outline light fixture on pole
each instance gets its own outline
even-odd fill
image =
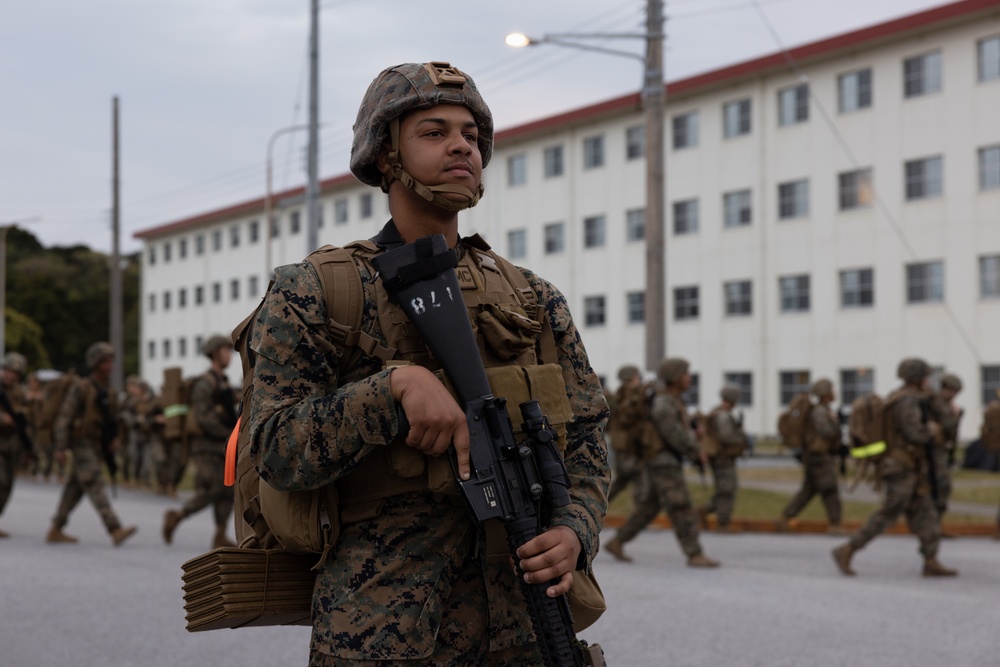
[[[665,186],[664,119],[665,95],[663,57],[663,0],[647,0],[646,32],[642,33],[573,33],[547,34],[540,38],[531,38],[519,33],[509,34],[505,40],[506,44],[515,48],[545,44],[550,44],[635,59],[643,62],[643,83],[641,95],[646,123],[646,201],[645,216],[646,268],[644,301],[645,311],[645,367],[652,370],[666,354]],[[578,42],[582,39],[643,39],[646,45],[645,55]]]
[[[311,129],[311,124],[301,124],[282,128],[274,132],[267,143],[266,168],[266,193],[264,201],[265,228],[266,268],[266,279],[270,279],[273,273],[271,240],[273,235],[272,208],[272,159],[273,145],[279,137],[291,132]]]

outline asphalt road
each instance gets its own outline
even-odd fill
[[[962,572],[956,579],[930,580],[920,577],[916,538],[882,536],[854,559],[859,576],[847,579],[836,572],[828,551],[841,540],[827,536],[743,534],[703,536],[706,552],[724,563],[717,571],[687,569],[671,532],[649,531],[627,546],[635,563],[619,563],[602,553],[594,566],[611,608],[582,638],[603,644],[610,666],[911,667],[1000,665],[1000,645],[995,636],[1000,623],[1000,543],[986,538],[964,538],[944,541],[941,560]],[[124,522],[139,524],[140,532],[123,547],[113,548],[88,500],[77,508],[66,531],[81,538],[77,545],[48,545],[43,540],[58,500],[59,487],[21,479],[0,523],[12,536],[0,542],[0,667],[234,665],[306,665],[308,654],[309,628],[258,628],[189,634],[185,631],[180,578],[182,562],[208,549],[212,528],[207,511],[182,524],[169,548],[160,541],[162,512],[178,503],[143,492],[121,490],[113,504]]]

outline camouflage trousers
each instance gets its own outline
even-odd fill
[[[702,552],[699,537],[698,519],[692,505],[682,467],[674,465],[652,465],[647,468],[648,491],[616,534],[616,538],[623,544],[631,540],[651,522],[662,509],[666,511],[673,527],[682,550],[689,558]]]
[[[16,474],[16,468],[20,453],[15,451],[0,451],[0,514],[2,514],[11,494]]]
[[[882,507],[872,514],[850,540],[850,544],[855,550],[859,550],[887,528],[895,523],[901,514],[905,514],[908,527],[920,539],[920,551],[927,559],[937,555],[941,534],[939,519],[932,499],[929,494],[923,492],[916,471],[904,470],[884,477],[882,481],[885,487],[885,498]]]
[[[432,655],[422,659],[392,660],[370,660],[342,658],[311,650],[309,667],[435,667],[439,666],[472,667],[544,667],[544,659],[536,643],[490,652],[490,639],[488,631],[489,611],[481,564],[477,558],[467,557],[463,564],[451,593],[444,601],[440,625]],[[386,635],[387,640],[391,640],[391,634]]]
[[[784,517],[791,518],[799,514],[816,494],[820,495],[830,523],[839,525],[842,515],[842,509],[838,486],[836,463],[832,454],[809,453],[805,455],[803,465],[803,481],[802,486],[798,492],[791,500],[782,512]]]
[[[196,466],[195,483],[195,496],[186,502],[182,509],[182,516],[187,517],[210,505],[213,506],[215,522],[217,526],[225,526],[233,511],[234,499],[233,490],[224,485],[225,458],[224,453],[219,453],[196,453],[191,456]]]
[[[935,502],[935,506],[939,515],[943,515],[947,510],[948,503],[952,490],[952,476],[949,464],[949,451],[944,448],[937,447],[934,451],[935,476],[937,495]]]
[[[93,447],[83,446],[72,449],[72,464],[68,480],[64,488],[60,503],[53,521],[55,527],[61,529],[68,523],[69,514],[73,511],[84,495],[88,496],[101,518],[107,530],[111,532],[122,527],[110,504],[105,489],[101,458]]]
[[[644,463],[637,454],[624,452],[614,452],[615,470],[607,498],[609,502],[629,485],[633,484],[633,504],[638,505],[647,491],[645,482],[646,480]]]
[[[711,465],[714,483],[714,491],[713,495],[704,509],[707,514],[717,514],[718,526],[726,526],[730,524],[734,508],[737,488],[738,484],[735,459],[731,456],[717,455],[711,459]]]

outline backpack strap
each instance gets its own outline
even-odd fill
[[[558,364],[558,354],[553,331],[544,305],[539,303],[537,294],[532,288],[522,272],[518,267],[489,249],[484,251],[484,254],[492,258],[506,279],[514,288],[519,301],[526,312],[534,311],[538,320],[543,325],[539,336],[540,350],[539,364],[553,363]]]

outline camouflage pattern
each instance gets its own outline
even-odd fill
[[[724,454],[719,454],[710,459],[714,488],[713,495],[703,509],[704,514],[716,514],[718,526],[723,527],[730,525],[734,509],[738,483],[735,458]]]
[[[53,523],[56,528],[62,529],[68,522],[69,515],[73,511],[84,495],[88,496],[101,518],[109,533],[122,527],[111,506],[105,490],[100,444],[101,418],[96,381],[91,378],[83,378],[74,382],[67,390],[54,425],[55,452],[64,452],[68,450],[72,453],[72,465]],[[109,397],[112,415],[117,412],[116,397],[112,391]]]
[[[897,368],[897,377],[902,380],[907,384],[917,386],[930,374],[932,369],[923,359],[917,358],[906,358],[901,361]]]
[[[23,451],[23,445],[19,438],[14,420],[16,415],[9,415],[0,408],[0,413],[5,421],[0,421],[0,513],[1,515],[11,495],[16,475],[17,466]],[[24,386],[16,382],[10,385],[4,384],[1,390],[6,394],[14,411],[20,415],[26,415],[29,408],[27,394]],[[11,423],[5,423],[9,417]]]
[[[645,475],[645,464],[641,457],[633,453],[615,451],[614,452],[614,472],[607,497],[609,505],[615,497],[632,484],[633,505],[638,504],[648,491],[648,481]]]
[[[926,474],[926,461],[924,457],[924,446],[931,439],[932,435],[928,422],[929,412],[924,407],[927,395],[919,389],[911,385],[907,385],[886,397],[886,402],[890,404],[887,411],[886,426],[886,440],[889,452],[881,467],[885,474],[891,474],[900,468],[919,472],[922,480],[921,486],[924,491],[929,491],[929,484]]]
[[[191,459],[195,465],[195,495],[186,502],[181,511],[183,517],[187,517],[210,505],[213,509],[216,526],[225,526],[232,513],[234,501],[233,490],[224,484],[225,461],[225,448],[235,423],[232,417],[235,413],[232,391],[225,376],[210,369],[195,380],[192,387],[190,406],[202,434],[191,437]],[[228,406],[223,404],[229,400]]]
[[[950,373],[942,376],[940,382],[942,389],[950,389],[957,393],[961,391],[963,387],[963,384],[960,378],[956,375]]]
[[[23,378],[27,371],[28,364],[25,356],[16,352],[8,352],[3,358],[2,367],[5,369],[11,370],[17,373]]]
[[[741,456],[745,451],[747,443],[747,437],[739,420],[733,415],[732,411],[720,406],[710,413],[710,422],[709,426],[718,442],[723,455],[733,458]]]
[[[833,383],[828,379],[823,378],[814,382],[810,390],[812,394],[822,399],[828,399],[833,397]]]
[[[905,514],[908,527],[911,532],[917,535],[920,542],[920,553],[927,558],[935,557],[939,548],[941,533],[937,512],[929,495],[920,491],[922,481],[915,472],[908,470],[900,470],[882,478],[885,491],[885,497],[882,507],[874,512],[851,538],[849,542],[855,550],[859,550],[890,526],[895,524],[901,514]]]
[[[839,421],[836,415],[830,408],[828,402],[823,402],[813,407],[809,412],[806,433],[806,450],[811,453],[834,453],[838,451],[842,435]]]
[[[689,558],[701,553],[698,519],[692,505],[687,485],[683,473],[681,457],[698,460],[700,455],[699,446],[688,422],[686,409],[680,399],[667,392],[660,392],[653,398],[652,419],[665,445],[664,449],[648,462],[647,473],[648,491],[640,504],[635,507],[630,515],[616,533],[616,539],[624,545],[641,532],[657,515],[662,508],[667,512],[682,550]]]
[[[428,664],[483,664],[479,661],[438,659],[437,650],[494,652],[532,645],[534,635],[520,586],[506,553],[494,563],[486,557],[485,531],[473,525],[459,497],[418,491],[385,499],[376,517],[346,523],[331,554],[319,571],[313,601],[312,664],[342,664],[335,660],[424,660]],[[277,268],[275,285],[266,297],[251,344],[258,356],[253,379],[254,402],[250,413],[251,451],[263,480],[281,491],[320,488],[349,474],[364,457],[392,442],[399,430],[396,405],[390,393],[389,375],[379,360],[336,346],[325,327],[327,308],[319,277],[309,262]],[[603,432],[608,412],[598,378],[593,371],[562,293],[526,269],[523,273],[547,313],[574,418],[570,424],[565,461],[571,478],[570,505],[554,511],[549,524],[572,528],[582,543],[581,566],[590,568],[607,504],[608,464]],[[359,265],[365,296],[360,327],[383,345],[387,342],[378,318],[381,284],[364,262]],[[487,628],[473,637],[477,647],[468,649],[453,636],[477,627]]]
[[[87,366],[91,370],[106,358],[115,356],[115,350],[113,346],[106,342],[96,342],[87,348],[85,355],[85,362]]]
[[[806,506],[815,495],[820,495],[830,524],[839,524],[842,516],[842,508],[838,485],[836,457],[829,453],[818,453],[806,452],[803,458],[803,480],[801,488],[784,509],[781,514],[787,519],[797,516]]]
[[[958,433],[962,412],[953,410],[952,403],[939,393],[931,395],[926,401],[929,418],[938,425],[933,453],[936,494],[935,506],[941,516],[946,512],[952,489],[952,479],[951,468],[957,447]],[[955,381],[959,380],[955,376],[946,376],[954,379],[947,388],[957,391],[961,389],[960,380],[956,388]],[[944,378],[942,378],[942,388],[946,388]]]
[[[202,354],[208,357],[212,357],[213,354],[220,349],[234,347],[230,337],[221,335],[213,335],[204,342],[201,350]]]

